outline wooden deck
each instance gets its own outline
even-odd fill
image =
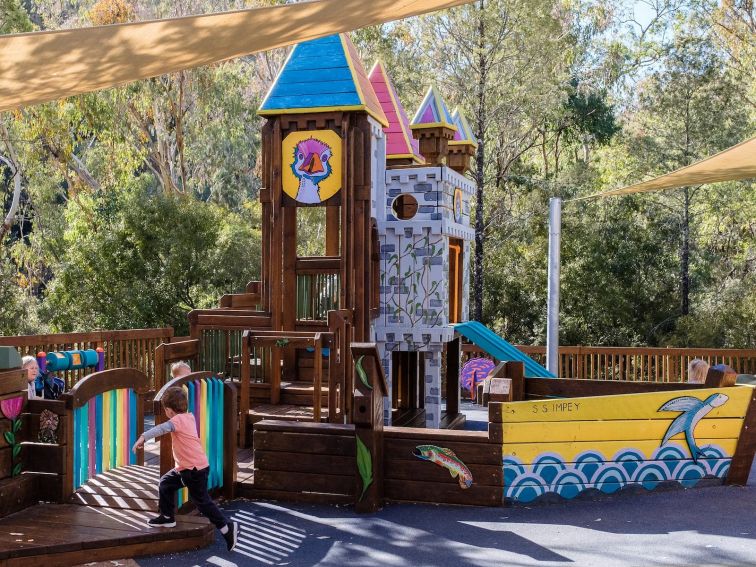
[[[27,567],[57,567],[150,554],[175,552],[199,548],[211,544],[214,537],[214,527],[203,517],[182,515],[177,518],[177,527],[169,529],[158,529],[147,527],[146,522],[152,513],[124,509],[99,507],[71,504],[44,504],[31,507],[10,516],[0,519],[0,567],[20,566]]]
[[[71,503],[114,509],[126,509],[146,512],[154,515],[158,509],[158,497],[159,467],[155,465],[139,466],[134,465],[110,470],[90,479],[74,492],[71,498]]]

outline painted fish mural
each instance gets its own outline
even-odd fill
[[[661,406],[658,411],[676,411],[683,412],[673,420],[664,436],[660,446],[664,446],[671,438],[680,433],[684,433],[690,454],[695,462],[703,455],[703,450],[697,446],[694,436],[694,431],[699,421],[715,408],[721,406],[729,400],[728,396],[721,393],[714,393],[702,401],[692,396],[684,396],[672,399]]]
[[[453,478],[457,478],[459,484],[462,489],[468,489],[473,483],[473,477],[471,472],[467,466],[458,458],[454,452],[449,449],[431,445],[420,445],[414,449],[413,454],[420,459],[428,461],[448,470]]]

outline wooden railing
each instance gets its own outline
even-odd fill
[[[697,358],[705,360],[711,365],[723,363],[731,367],[739,374],[756,374],[756,349],[665,348],[625,347],[563,346],[558,351],[558,377],[600,380],[617,380],[663,382],[683,382],[687,380],[687,367],[690,360]],[[545,346],[516,346],[524,353],[530,356],[540,363],[545,364]],[[467,358],[484,354],[476,345],[464,344],[463,351]]]
[[[339,309],[340,299],[340,257],[307,257],[297,259],[296,266],[297,289],[296,318],[301,321],[325,321],[329,311]]]
[[[21,356],[34,355],[41,351],[48,352],[66,350],[103,348],[105,355],[105,368],[127,367],[137,369],[148,376],[153,387],[155,378],[155,350],[162,342],[170,342],[174,334],[173,327],[153,329],[138,329],[90,332],[86,333],[64,333],[40,335],[8,336],[0,336],[0,346],[11,346],[17,348]],[[88,369],[65,371],[60,377],[66,381],[67,388],[71,387],[86,375]]]
[[[69,391],[61,396],[61,400],[65,403],[68,427],[66,433],[67,458],[66,473],[68,488],[64,487],[64,495],[69,494],[89,479],[110,469],[131,464],[143,464],[145,458],[141,449],[135,456],[131,451],[131,447],[143,431],[144,421],[143,395],[149,389],[149,381],[145,374],[132,368],[116,368],[90,374],[80,381]]]

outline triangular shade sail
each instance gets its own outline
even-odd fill
[[[355,47],[346,34],[338,34],[301,43],[294,47],[271,87],[257,114],[270,115],[289,113],[320,112],[332,110],[364,110],[384,126],[389,125]]]
[[[647,181],[608,191],[598,193],[573,200],[578,200],[664,190],[710,183],[756,178],[756,136],[710,157],[683,168]]]
[[[285,5],[198,16],[97,27],[0,36],[0,112],[116,86],[135,81],[285,46],[338,33],[464,4],[472,0],[318,0]]]
[[[388,126],[383,128],[386,135],[386,158],[391,159],[411,159],[419,163],[425,163],[419,153],[419,143],[412,135],[409,126],[409,120],[404,108],[400,101],[393,83],[384,66],[381,62],[376,62],[369,74],[369,78],[388,121]]]

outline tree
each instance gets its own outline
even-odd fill
[[[255,208],[242,215],[230,213],[222,207],[183,196],[154,194],[145,186],[136,186],[121,196],[111,195],[96,209],[94,222],[84,222],[76,208],[69,211],[70,225],[64,236],[67,248],[60,264],[55,267],[56,277],[51,283],[43,311],[57,331],[107,328],[175,326],[178,334],[188,331],[186,314],[190,309],[212,307],[223,293],[244,289],[245,284],[259,275],[259,220]]]
[[[26,11],[18,0],[0,0],[0,34],[27,32],[32,31],[33,27]]]
[[[553,110],[561,106],[568,78],[568,64],[571,54],[571,45],[566,33],[566,15],[560,4],[551,0],[526,1],[514,0],[480,0],[474,4],[430,16],[425,19],[425,32],[420,35],[438,81],[452,104],[459,104],[471,119],[479,145],[476,160],[475,257],[472,290],[472,318],[482,320],[483,314],[484,273],[486,232],[501,213],[506,214],[506,185],[511,166],[534,147],[539,134],[538,127]],[[488,193],[499,205],[486,206]]]

